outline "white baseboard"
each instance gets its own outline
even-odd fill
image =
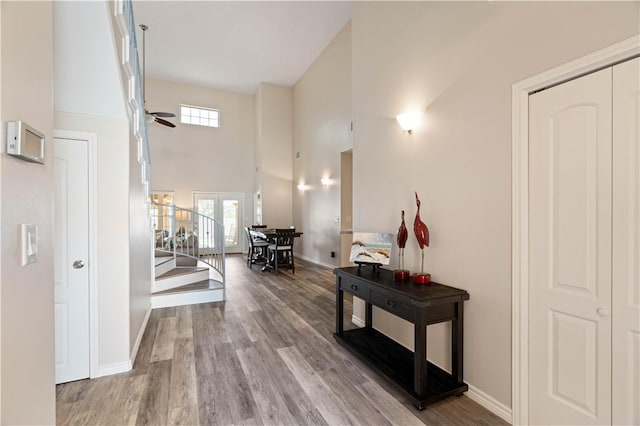
[[[353,324],[359,327],[365,327],[365,321],[358,317],[354,315],[352,315],[351,320]]]
[[[482,406],[504,420],[510,424],[512,424],[512,410],[492,397],[472,385],[468,384],[469,388],[468,392],[465,393],[468,397]]]
[[[301,259],[314,264],[332,269],[339,267],[336,265],[327,264],[319,261],[315,259],[307,258],[309,257],[297,254],[294,254],[294,257]]]
[[[130,362],[131,366],[133,366],[145,331],[151,314],[152,308],[151,304],[149,304],[146,314],[138,334],[130,355]]]
[[[132,365],[130,360],[127,361],[100,366],[98,368],[98,373],[97,377],[109,376],[110,375],[118,374],[130,371],[132,369]]]

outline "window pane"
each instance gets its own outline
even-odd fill
[[[225,231],[225,240],[226,246],[234,246],[238,244],[238,200],[223,200],[223,223]]]
[[[207,108],[202,108],[180,105],[180,119],[181,123],[206,126],[211,127],[219,127],[219,111]]]
[[[202,217],[201,215],[213,218],[215,209],[215,204],[214,200],[204,199],[197,200],[197,212],[200,214],[198,217],[199,243],[199,248],[211,248],[215,246],[214,233],[212,229],[208,229],[210,222]]]

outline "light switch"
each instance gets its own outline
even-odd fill
[[[38,249],[37,226],[30,224],[20,224],[21,234],[21,265],[26,266],[27,264],[36,263],[38,259]]]

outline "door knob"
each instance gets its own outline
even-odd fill
[[[601,307],[596,310],[597,314],[602,317],[606,317],[609,316],[609,310],[603,307]]]
[[[82,260],[76,260],[75,262],[74,260],[73,267],[75,269],[80,269],[84,267],[84,264]]]

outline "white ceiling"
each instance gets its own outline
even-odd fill
[[[307,69],[350,19],[352,6],[350,1],[259,1],[255,2],[235,1],[144,1],[138,0],[133,2],[136,23],[150,26],[146,34],[146,76],[249,94],[254,94],[260,81],[292,87]],[[138,27],[137,34],[138,44],[142,50],[142,32]]]

